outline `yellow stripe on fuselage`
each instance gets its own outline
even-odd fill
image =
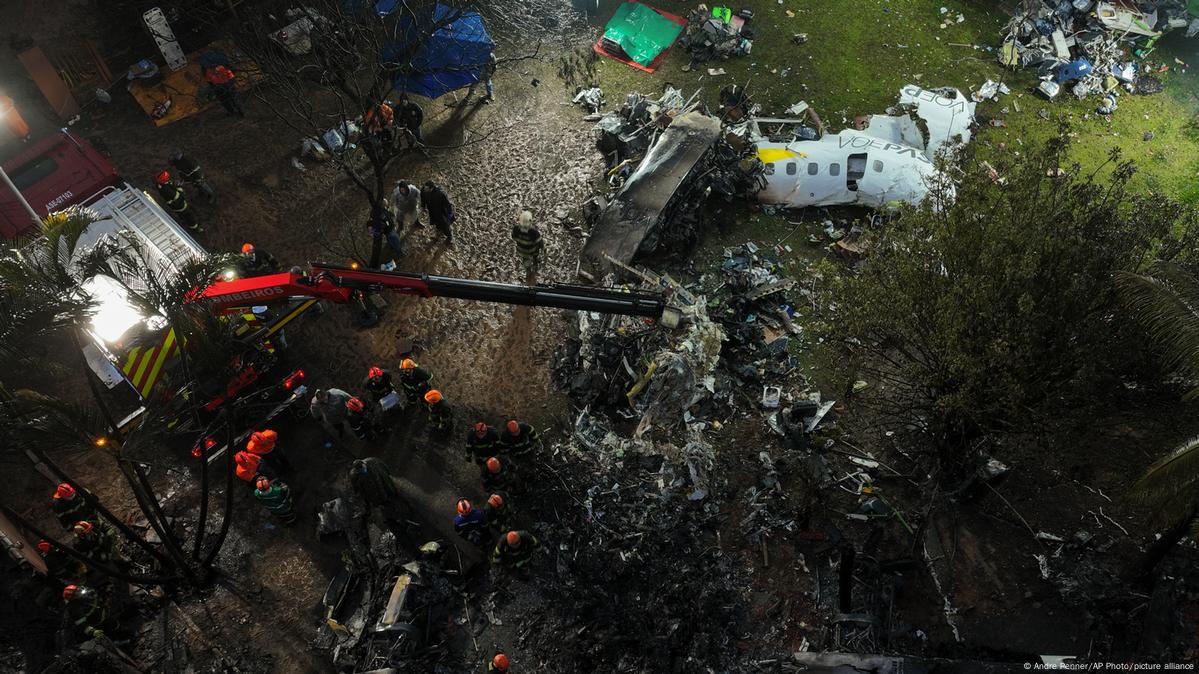
[[[798,152],[785,148],[759,148],[757,153],[759,160],[765,164],[769,164],[788,159],[799,157],[808,157],[805,153]]]

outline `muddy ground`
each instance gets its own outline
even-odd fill
[[[191,660],[199,672],[230,666],[253,672],[330,672],[329,654],[311,646],[321,621],[317,607],[327,581],[339,566],[343,543],[315,539],[316,509],[345,488],[345,468],[354,456],[381,455],[399,474],[415,507],[407,545],[445,535],[456,497],[482,497],[476,469],[461,458],[460,439],[476,418],[496,423],[509,416],[527,418],[552,439],[567,433],[573,414],[566,396],[551,389],[550,360],[569,332],[569,319],[560,312],[440,299],[389,298],[383,324],[368,330],[354,329],[347,309],[335,306],[289,330],[290,362],[309,372],[308,384],[357,390],[369,364],[393,367],[409,341],[455,408],[456,424],[450,437],[431,434],[419,414],[400,414],[385,440],[370,445],[348,442],[326,448],[323,432],[310,421],[288,420],[277,427],[299,469],[290,477],[301,520],[292,528],[280,527],[236,484],[233,529],[219,564],[226,577],[207,593],[182,596],[163,616],[146,611],[128,619],[135,636],[129,650],[151,671],[178,672]],[[1030,654],[1137,653],[1140,638],[1106,634],[1091,609],[1042,576],[1035,555],[1047,555],[1052,573],[1071,573],[1090,555],[1113,569],[1132,559],[1151,536],[1143,513],[1128,504],[1123,491],[1159,450],[1194,432],[1171,390],[1144,396],[1136,407],[1117,402],[1105,427],[1067,430],[1001,449],[1013,472],[991,492],[948,507],[929,517],[947,553],[944,598],[922,563],[905,567],[898,575],[896,650],[933,655],[1018,660]],[[508,234],[519,208],[531,209],[549,243],[541,280],[573,281],[580,240],[572,231],[579,203],[594,194],[602,164],[578,109],[570,107],[549,55],[500,70],[495,105],[447,107],[443,101],[424,101],[430,157],[413,153],[396,162],[392,177],[442,183],[459,210],[455,248],[444,247],[429,228],[409,233],[402,270],[503,281],[523,281]],[[171,147],[183,148],[201,163],[219,195],[215,204],[197,203],[205,229],[197,238],[210,251],[234,251],[250,240],[289,265],[338,256],[325,242],[358,236],[366,246],[366,202],[336,169],[305,161],[306,171],[292,166],[300,135],[270,113],[271,90],[246,98],[247,119],[230,118],[217,108],[164,128],[155,128],[123,92],[76,127],[81,134],[101,142],[130,181],[148,188]],[[718,450],[716,510],[700,535],[727,575],[738,617],[713,642],[735,655],[767,663],[784,653],[827,645],[829,611],[816,578],[832,568],[826,551],[816,552],[805,534],[839,528],[850,538],[864,540],[868,526],[844,518],[862,499],[833,488],[826,514],[751,542],[744,533],[747,491],[761,480],[760,452],[782,453],[758,410],[744,409],[708,435]],[[466,586],[475,621],[484,606],[498,623],[471,634],[455,619],[446,625],[445,671],[477,671],[496,647],[508,651],[521,671],[553,671],[565,654],[548,651],[596,626],[570,624],[560,585],[536,574],[560,574],[567,551],[554,549],[557,526],[589,526],[566,484],[546,481],[522,518],[551,544],[531,579],[513,581],[500,593],[480,574]],[[119,513],[132,515],[133,506],[106,463],[86,454],[67,461]],[[176,468],[184,457],[164,456],[152,475],[173,497],[167,509],[187,510],[189,472]],[[916,527],[920,495],[907,478],[879,471],[876,482]],[[920,558],[920,539],[896,520],[888,520],[881,554],[893,559]],[[795,468],[782,471],[777,507],[783,519],[800,519],[803,485]],[[909,469],[902,451],[867,433],[855,437],[852,412],[839,425],[902,474]],[[1093,547],[1054,558],[1055,544],[1034,538],[1041,531],[1068,539],[1081,529],[1096,535]],[[636,616],[606,616],[611,623],[630,623],[656,611],[650,595],[621,598]],[[588,462],[547,453],[539,459],[558,468],[586,471]],[[736,223],[727,223],[713,237],[740,243]],[[649,565],[639,573],[668,580],[672,569]],[[941,607],[948,599],[960,629],[956,638]],[[566,624],[578,633],[555,644]],[[30,496],[44,492],[44,483],[30,481]],[[700,269],[718,265],[716,258],[695,260]]]

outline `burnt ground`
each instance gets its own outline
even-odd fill
[[[330,672],[329,653],[313,648],[324,586],[340,564],[343,543],[315,539],[316,509],[344,488],[344,470],[351,456],[381,455],[403,480],[415,510],[407,546],[444,534],[456,496],[481,497],[476,470],[459,455],[460,434],[475,418],[527,417],[554,438],[569,429],[570,401],[551,387],[550,358],[569,333],[569,320],[558,312],[438,299],[390,298],[383,325],[360,332],[340,306],[289,330],[291,362],[309,372],[308,384],[356,390],[368,364],[392,366],[410,341],[456,410],[456,428],[449,438],[431,435],[418,415],[401,414],[382,443],[325,448],[323,433],[310,421],[290,420],[277,426],[299,469],[289,476],[301,521],[291,529],[278,526],[239,488],[234,499],[235,523],[219,564],[227,577],[207,593],[178,597],[179,611],[132,616],[133,652],[151,671],[179,671],[191,656],[198,672],[235,664],[240,671]],[[834,527],[852,540],[865,541],[871,526],[844,518],[863,500],[834,486],[823,493],[827,510],[805,518],[803,505],[812,497],[798,465],[782,463],[772,507],[780,523],[763,536],[746,537],[749,491],[763,480],[759,452],[784,455],[757,410],[738,410],[707,436],[717,449],[717,483],[709,503],[678,510],[680,532],[622,532],[622,536],[659,538],[657,546],[624,543],[602,551],[567,547],[597,530],[577,500],[588,487],[594,458],[544,453],[538,460],[567,473],[536,484],[522,517],[550,544],[530,579],[513,581],[498,593],[481,575],[468,587],[474,619],[487,612],[495,623],[471,637],[455,619],[449,625],[449,671],[475,671],[495,646],[507,650],[523,671],[561,671],[580,662],[611,662],[592,650],[607,639],[635,653],[635,636],[661,629],[651,618],[669,612],[675,624],[663,653],[686,653],[691,641],[710,640],[712,663],[737,655],[768,667],[782,653],[828,645],[830,550],[818,540]],[[1111,424],[1016,442],[995,453],[1013,467],[1007,479],[974,500],[953,503],[928,518],[944,548],[942,588],[959,621],[960,643],[946,623],[942,596],[922,562],[900,567],[894,649],[947,657],[1014,658],[1034,653],[1144,655],[1139,632],[1113,635],[1096,610],[1061,581],[1083,575],[1112,577],[1152,537],[1143,513],[1128,504],[1123,491],[1162,449],[1194,433],[1187,409],[1167,391],[1111,413]],[[459,209],[455,249],[446,249],[427,228],[411,235],[403,270],[504,281],[522,280],[507,233],[520,207],[532,210],[550,244],[542,280],[572,281],[580,242],[560,218],[593,193],[601,165],[579,111],[570,107],[548,61],[520,61],[499,73],[496,105],[454,109],[425,100],[429,141],[446,148],[402,158],[393,176],[442,183]],[[306,172],[292,167],[300,135],[271,115],[265,101],[247,96],[247,120],[231,119],[215,108],[165,128],[154,128],[119,90],[110,105],[90,111],[77,130],[104,146],[131,182],[148,188],[171,147],[183,147],[203,165],[219,196],[216,204],[197,204],[206,229],[197,239],[211,251],[230,251],[251,240],[288,264],[337,257],[344,248],[327,243],[360,236],[365,246],[365,202],[335,169],[306,161]],[[67,465],[120,513],[132,516],[132,504],[108,463],[80,454]],[[164,456],[152,474],[185,521],[193,475],[177,467],[182,457]],[[922,495],[905,479],[874,470],[875,483],[916,529]],[[881,557],[918,560],[922,542],[895,518],[882,522]],[[881,437],[838,436],[860,444],[903,474],[912,466]],[[660,560],[702,558],[703,583],[693,583]],[[1069,540],[1080,529],[1095,537],[1077,549],[1035,539],[1029,527]],[[626,472],[649,500],[660,487],[628,468]],[[673,634],[715,620],[728,623],[712,634]],[[653,671],[693,671],[682,655]],[[660,555],[625,569],[621,553]],[[1042,578],[1034,554],[1049,558],[1050,579]],[[718,235],[727,243],[744,241],[734,226]],[[678,602],[691,616],[660,606],[664,596]],[[570,573],[604,586],[570,586]],[[853,411],[839,423],[841,434],[854,429]],[[1146,609],[1134,607],[1127,623],[1143,622]],[[606,613],[587,593],[620,609]],[[40,496],[46,487],[35,480],[26,493]]]

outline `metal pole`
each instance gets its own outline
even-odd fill
[[[5,171],[0,166],[0,177],[11,192],[15,195],[17,199],[23,206],[35,224],[40,228],[42,225],[42,220],[27,201],[11,180]]]

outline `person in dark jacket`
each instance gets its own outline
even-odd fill
[[[370,221],[368,225],[368,230],[373,237],[382,237],[387,243],[397,258],[402,258],[404,254],[402,240],[395,226],[395,222],[389,209],[380,203],[372,207]]]
[[[391,372],[377,366],[373,366],[368,369],[367,375],[363,383],[363,387],[370,395],[373,401],[378,402],[395,391],[395,386]]]
[[[466,435],[465,447],[468,458],[481,466],[488,458],[495,455],[500,438],[495,428],[490,426],[484,422],[478,421]]]
[[[539,541],[530,533],[526,531],[509,531],[499,540],[493,551],[491,559],[494,564],[502,564],[508,567],[519,569],[527,565],[536,550],[540,545]]]
[[[499,439],[499,446],[504,453],[509,455],[518,456],[540,446],[540,438],[536,429],[530,424],[513,419],[509,419],[506,423]]]
[[[248,242],[241,246],[241,259],[239,265],[243,276],[248,277],[279,272],[281,266],[275,257],[266,250]]]
[[[400,364],[400,381],[408,403],[412,405],[417,404],[431,387],[432,376],[429,371],[419,366],[411,358],[405,358]]]
[[[354,460],[349,472],[349,479],[352,491],[370,506],[379,507],[390,505],[399,498],[399,493],[396,487],[388,466],[384,461],[376,457]]]
[[[452,420],[452,412],[448,403],[438,389],[429,389],[423,396],[426,406],[428,422],[438,431],[445,431],[449,430]]]
[[[76,491],[71,485],[64,482],[58,485],[52,497],[52,509],[56,517],[64,529],[71,529],[75,523],[84,520],[90,521],[96,519],[96,512]]]
[[[512,508],[511,501],[506,494],[500,492],[490,493],[484,509],[484,520],[488,529],[492,534],[496,535],[509,529],[512,519]]]
[[[171,150],[168,159],[170,164],[175,170],[177,175],[186,184],[200,191],[210,202],[216,197],[213,189],[206,179],[199,164],[190,157],[184,154],[182,150],[176,148]]]
[[[102,564],[108,564],[116,554],[116,544],[113,536],[104,525],[96,525],[87,521],[78,521],[73,528],[75,539],[74,550]]]
[[[375,425],[371,413],[360,398],[352,397],[346,403],[347,414],[346,418],[347,422],[355,436],[360,440],[373,441],[378,435],[378,430]]]
[[[509,492],[516,491],[519,486],[517,482],[516,472],[516,465],[506,457],[492,456],[484,461],[481,470],[481,478],[484,488],[490,491],[501,491]]]
[[[422,188],[421,193],[422,204],[429,216],[431,222],[446,239],[447,246],[453,247],[451,224],[456,218],[452,205],[445,192],[438,186],[431,181],[427,181]]]
[[[405,135],[411,146],[423,149],[424,143],[421,131],[424,114],[422,108],[403,94],[400,99],[396,111],[399,125],[407,131]]]
[[[61,549],[44,540],[36,543],[36,548],[43,558],[46,564],[49,576],[65,584],[82,580],[86,578],[87,568],[83,563],[72,557]]]
[[[202,231],[187,200],[185,192],[173,179],[169,171],[162,171],[155,178],[156,188],[165,205],[172,215],[182,224],[195,231]]]
[[[71,584],[65,587],[62,596],[66,603],[64,615],[67,630],[74,639],[85,640],[101,636],[108,623],[107,603],[96,590],[88,586]]]

